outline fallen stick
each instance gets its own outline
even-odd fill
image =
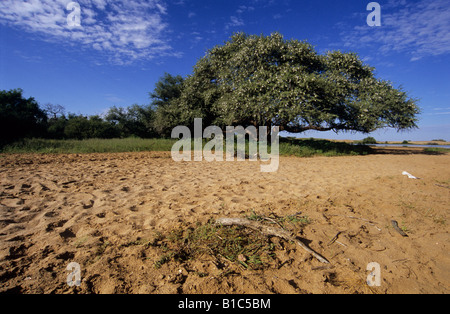
[[[404,237],[408,237],[408,235],[398,226],[398,222],[394,220],[391,220],[391,223],[393,227],[398,233]]]
[[[240,218],[221,218],[217,220],[216,219],[216,223],[224,226],[229,226],[236,225],[245,227],[253,230],[258,231],[267,236],[276,236],[284,239],[288,241],[292,241],[294,242],[321,262],[327,264],[331,263],[329,261],[311,249],[302,242],[296,238],[291,235],[291,233],[280,228],[268,226],[262,224],[258,222]]]
[[[342,232],[340,230],[332,239],[327,245],[328,246],[329,246],[336,242],[339,236]]]

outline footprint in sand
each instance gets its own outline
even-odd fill
[[[66,228],[64,231],[59,233],[60,236],[65,240],[69,239],[70,238],[75,238],[76,236],[76,235],[72,228]]]
[[[46,228],[46,232],[50,232],[57,228],[59,228],[63,226],[67,221],[68,220],[59,220],[61,221],[53,222],[49,223]]]

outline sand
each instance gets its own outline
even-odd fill
[[[68,155],[2,155],[0,159],[0,292],[21,293],[287,293],[450,293],[449,219],[450,191],[450,155],[427,155],[418,150],[394,150],[385,154],[351,157],[281,158],[279,171],[275,173],[260,173],[260,163],[240,162],[174,162],[167,153],[135,153]],[[193,225],[222,217],[239,217],[253,211],[265,215],[273,214],[283,216],[301,212],[312,220],[298,235],[307,245],[331,261],[330,265],[321,264],[308,253],[290,243],[284,243],[276,252],[277,266],[259,270],[250,270],[231,262],[220,267],[208,256],[182,262],[171,261],[156,269],[155,263],[162,255],[161,247],[145,245],[159,234],[166,234],[177,227]],[[66,266],[72,262],[79,263],[81,272],[81,286],[68,287]],[[381,286],[369,287],[366,283],[368,264],[373,262],[380,264]],[[406,230],[408,237],[402,237],[391,225],[393,219]],[[401,174],[404,170],[422,179],[415,181]],[[336,242],[329,243],[339,231]]]

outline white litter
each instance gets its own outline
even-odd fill
[[[416,177],[405,171],[403,171],[402,175],[408,176],[410,179],[420,179]]]

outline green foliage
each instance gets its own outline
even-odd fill
[[[425,153],[434,154],[443,154],[450,153],[450,149],[446,148],[434,147],[430,148],[425,148],[424,151]]]
[[[281,131],[300,133],[308,130],[329,131],[347,131],[369,133],[379,128],[390,127],[400,130],[415,128],[419,111],[416,100],[410,98],[401,88],[395,89],[390,82],[378,79],[374,75],[374,68],[363,63],[357,54],[334,51],[319,55],[310,43],[294,40],[285,40],[279,32],[268,36],[237,33],[228,41],[211,49],[194,66],[193,73],[186,78],[166,74],[159,80],[150,96],[152,103],[148,106],[133,105],[126,108],[112,107],[104,117],[64,114],[64,108],[59,105],[46,104],[43,111],[33,98],[24,99],[21,89],[0,92],[0,146],[24,138],[40,137],[57,139],[122,138],[133,136],[144,138],[169,137],[173,128],[182,125],[192,128],[195,118],[203,118],[203,125],[231,126],[279,126]],[[308,154],[309,149],[287,146],[295,154]]]
[[[124,137],[135,136],[143,138],[149,138],[157,136],[153,129],[153,121],[155,113],[151,107],[152,106],[140,106],[136,104],[126,108],[120,108],[113,106],[106,115],[105,120],[117,128],[118,136],[116,137]]]
[[[371,137],[366,137],[368,138],[364,138],[361,142],[361,144],[366,145],[373,144],[377,144],[377,142],[375,138]]]
[[[419,110],[414,99],[409,98],[401,89],[395,89],[390,82],[377,79],[374,75],[374,68],[364,64],[356,53],[329,52],[324,55],[319,55],[309,43],[296,40],[285,40],[282,35],[275,33],[269,36],[260,36],[237,33],[225,44],[213,48],[195,64],[193,74],[184,79],[181,95],[164,102],[163,109],[171,116],[166,125],[170,128],[180,125],[191,126],[195,118],[203,118],[207,125],[216,125],[222,128],[227,125],[279,126],[281,131],[300,133],[308,130],[329,131],[351,131],[369,133],[379,128],[390,127],[400,130],[415,128]]]
[[[66,137],[65,134],[65,130],[68,121],[65,116],[60,116],[62,117],[58,117],[49,119],[47,126],[47,132],[46,136],[47,138],[56,139],[63,139]]]
[[[11,143],[20,139],[38,137],[54,139],[75,139],[79,140],[97,138],[109,139],[114,138],[126,138],[132,136],[144,138],[152,138],[158,136],[154,129],[154,123],[155,113],[151,106],[141,106],[135,105],[125,108],[111,107],[105,118],[95,115],[90,116],[70,114],[65,115],[63,106],[58,105],[46,104],[43,111],[33,97],[28,99],[23,98],[21,89],[7,91],[0,91],[0,145]]]
[[[150,97],[152,100],[152,106],[156,109],[153,124],[154,129],[161,135],[165,137],[170,137],[173,128],[179,125],[183,125],[183,121],[180,120],[183,113],[181,109],[177,104],[177,102],[181,96],[182,92],[184,79],[180,76],[173,76],[166,73],[156,84],[154,91],[150,93]]]
[[[40,136],[45,134],[45,124],[47,119],[44,111],[40,109],[38,103],[31,97],[27,99],[22,96],[23,90],[21,89],[15,89],[10,91],[0,90],[0,145],[11,142],[20,138],[35,136]]]
[[[105,121],[98,116],[69,115],[68,120],[64,116],[57,120],[49,127],[49,131],[56,127],[60,127],[59,132],[64,131],[63,135],[58,133],[57,139],[62,137],[68,139],[78,139],[78,140],[94,138],[110,138],[119,137],[119,133],[117,129],[112,124]]]

